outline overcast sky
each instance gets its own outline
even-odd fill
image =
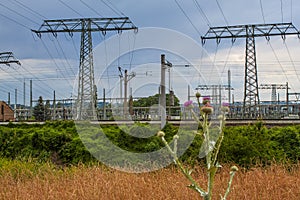
[[[10,91],[12,103],[14,100],[14,91],[18,88],[18,102],[23,104],[23,83],[25,82],[26,93],[25,100],[27,105],[29,101],[29,80],[33,79],[33,98],[37,99],[39,95],[47,99],[51,98],[55,89],[58,98],[67,98],[76,96],[76,79],[79,63],[80,35],[75,33],[72,38],[65,34],[61,34],[56,38],[49,34],[42,35],[41,40],[30,29],[38,29],[45,19],[61,19],[95,17],[111,17],[128,16],[131,20],[141,31],[135,36],[131,35],[120,36],[116,33],[104,37],[99,33],[93,33],[93,46],[100,49],[105,47],[106,51],[100,55],[97,54],[95,59],[98,63],[95,67],[101,66],[105,68],[100,75],[96,74],[99,97],[101,97],[103,88],[110,92],[109,96],[116,97],[119,93],[117,85],[118,73],[116,66],[120,65],[124,68],[136,73],[136,77],[129,83],[135,96],[147,96],[155,94],[156,85],[146,89],[141,86],[146,79],[151,83],[159,83],[159,65],[160,53],[166,53],[168,60],[175,65],[171,72],[171,84],[176,94],[184,101],[187,97],[186,84],[177,78],[184,75],[193,89],[199,84],[214,84],[227,83],[227,71],[231,69],[235,100],[242,100],[243,96],[245,45],[245,39],[238,39],[234,44],[224,38],[218,46],[214,40],[208,41],[202,48],[200,38],[210,27],[243,24],[253,24],[291,22],[300,29],[300,20],[298,13],[300,2],[293,0],[168,0],[53,0],[1,0],[0,5],[0,51],[5,52],[9,51],[13,52],[15,57],[21,61],[22,65],[1,66],[0,77],[0,99],[6,101]],[[292,92],[300,92],[299,65],[300,42],[296,36],[288,36],[285,42],[279,37],[272,37],[269,42],[264,38],[257,38],[256,42],[258,73],[259,84],[268,84],[273,83],[280,84],[289,82]],[[176,31],[171,35],[182,34],[182,38],[189,38],[200,47],[198,58],[191,58],[171,52],[167,54],[172,46],[176,49],[184,45],[181,39],[165,38],[164,48],[160,51],[156,50],[137,50],[139,44],[134,43],[140,39],[151,41],[163,39],[152,35],[147,36],[147,27],[168,29],[170,31]],[[132,52],[126,53],[117,59],[109,60],[110,48],[115,49],[115,53],[120,53],[120,45],[126,45]],[[261,100],[270,100],[271,91],[261,91]],[[192,54],[199,51],[184,47],[185,54]],[[197,68],[179,68],[187,64],[192,64]],[[280,98],[284,99],[284,91],[279,91]],[[213,78],[208,76],[218,76],[219,81]],[[223,98],[228,99],[226,92]],[[139,66],[134,70],[134,64]],[[184,87],[179,88],[176,83]],[[117,41],[121,41],[118,45]]]

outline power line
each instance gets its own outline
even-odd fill
[[[223,69],[221,73],[223,75],[225,73],[225,69],[228,64],[230,53],[231,55],[231,51],[234,43],[231,43],[231,45],[228,53],[225,61]]]
[[[291,19],[291,23],[293,20],[293,0],[291,0],[290,7]]]
[[[19,82],[23,83],[24,81],[24,79],[22,78],[18,78],[20,77],[13,75],[16,73],[19,74],[20,76],[20,72],[15,69],[16,68],[10,67],[10,69],[12,69],[16,72],[14,73],[11,73],[6,70],[5,70],[1,67],[0,67],[2,71],[3,71],[8,75],[15,79]],[[13,91],[16,87],[12,89],[11,86],[6,86],[10,89],[6,89],[9,91]],[[3,89],[3,84],[1,84],[2,86]]]
[[[1,16],[19,25],[25,28],[30,30],[30,27],[27,26],[9,17],[7,17],[7,16],[0,13]]]
[[[27,29],[31,30],[31,28],[25,25],[24,24],[17,21],[7,16],[0,13],[0,15],[9,20]],[[10,74],[9,75],[11,76],[21,82],[23,81],[21,80],[20,79],[15,77]],[[33,75],[32,73],[27,70],[22,66],[24,70],[25,70],[32,75]],[[49,87],[53,90],[48,84],[47,87]],[[43,87],[41,91],[43,92],[44,91]],[[6,73],[8,73],[7,71]],[[23,73],[22,75],[24,75]]]
[[[281,4],[281,12],[282,22],[282,24],[284,20],[283,11],[283,2],[284,1],[280,0]]]
[[[35,15],[40,17],[38,18],[43,18],[41,19],[45,18],[46,18],[46,17],[42,15],[36,11],[35,11],[29,7],[25,5],[17,0],[12,0],[16,2],[15,5],[17,3],[18,4],[22,7],[24,8],[33,14],[35,14]]]
[[[298,74],[294,63],[292,58],[288,47],[286,43],[284,41],[284,44],[288,54],[290,60],[294,70],[298,80],[299,83],[300,81],[300,79]]]
[[[184,10],[180,5],[177,0],[174,0],[177,5],[182,12],[185,16],[196,31],[200,36],[201,34],[199,30],[198,30],[192,21],[188,16],[186,12]]]
[[[101,14],[96,10],[83,1],[81,0],[80,1],[80,2],[90,9],[95,13],[100,16],[103,17],[103,15]]]
[[[44,83],[43,80],[47,79],[45,78],[40,78],[38,77],[30,71],[28,70],[22,65],[21,67],[23,67],[23,68],[27,73],[31,75],[31,76],[32,77],[27,79],[35,80],[39,81],[39,82],[44,84],[45,86],[53,91],[56,89],[54,89],[50,86],[49,85],[48,83]],[[36,89],[40,92],[38,93],[42,93],[46,94],[45,91],[45,87],[43,87],[39,84],[37,84],[37,88],[38,86],[41,90]],[[66,94],[63,95],[59,93],[61,92],[59,92],[57,93],[57,94],[62,97]],[[51,79],[50,77],[49,79]],[[47,94],[48,96],[48,93]]]
[[[229,25],[228,21],[225,16],[223,10],[218,1],[219,0],[216,0],[216,2],[220,11],[221,11],[221,13],[224,19],[226,24]]]
[[[210,28],[211,24],[207,16],[201,7],[197,0],[194,0],[194,4],[195,3],[198,10],[201,15],[205,20],[206,21],[208,26],[209,26]]]
[[[57,68],[59,68],[58,64],[57,63],[54,58],[50,52],[49,48],[48,48],[42,38],[41,39],[42,43],[48,54],[50,56],[54,63]],[[62,74],[65,79],[67,78]],[[53,89],[50,87],[53,91],[55,89]],[[71,85],[69,82],[68,83]]]
[[[270,46],[275,57],[279,65],[282,70],[282,72],[283,72],[285,77],[288,82],[289,82],[289,79],[280,61],[277,54],[276,53],[273,47],[270,42],[268,42],[269,46]],[[292,88],[295,92],[295,89],[292,85]]]
[[[111,85],[110,84],[110,78],[108,70],[109,68],[107,67],[108,65],[108,58],[107,60],[108,56],[107,46],[106,39],[106,35],[104,35],[99,32],[98,32],[100,37],[101,37],[104,43],[105,57],[105,68],[106,66],[105,71],[103,72],[104,74],[106,70],[106,76],[108,80],[108,85],[110,90]],[[101,79],[99,79],[99,80],[101,84]],[[118,65],[117,67],[119,67]]]
[[[120,13],[113,8],[113,7],[108,4],[103,0],[100,1],[104,4],[114,12],[115,14],[120,15]],[[122,13],[121,14],[122,16]],[[124,17],[124,14],[123,15]]]
[[[262,1],[263,0],[260,0],[260,7],[263,20],[264,23],[266,23],[265,19],[263,6]]]
[[[116,7],[118,6],[116,6],[109,0],[106,1],[109,2],[113,8],[123,16],[125,16],[125,14]]]
[[[82,17],[85,17],[82,15],[77,11],[67,4],[61,0],[58,0],[58,1],[71,10],[77,14]]]
[[[36,22],[22,14],[21,14],[10,8],[1,3],[0,4],[1,6],[14,13],[15,14],[20,16],[35,24],[39,25],[40,24]]]
[[[134,34],[133,48],[132,48],[131,52],[132,52],[130,56],[129,70],[131,71],[132,63],[134,55],[134,51],[136,42],[136,34]],[[130,48],[130,43],[129,46]],[[129,38],[129,35],[128,36]],[[128,40],[129,42],[129,39]]]
[[[29,75],[30,73],[30,76],[35,78],[35,79],[39,81],[41,79],[39,78],[34,74],[30,71],[23,66],[25,65],[21,65],[21,69],[22,67],[24,71],[25,70]],[[41,88],[40,93],[42,93],[46,94],[44,90],[46,89],[44,88],[40,85],[37,86],[40,88]],[[50,90],[55,90],[50,86],[48,85],[50,84],[45,84],[46,87],[52,89]],[[33,78],[29,78],[27,79],[31,79]]]
[[[62,53],[64,59],[67,63],[72,72],[73,76],[74,75],[76,74],[73,69],[73,68],[69,62],[63,49],[60,43],[56,37],[56,41],[60,49],[60,50]],[[68,71],[66,67],[64,65],[64,67],[67,73],[67,71]]]
[[[58,67],[58,68],[61,73],[61,74],[66,81],[67,79],[68,78],[65,78],[70,76],[68,72],[69,71],[65,65],[65,64],[61,62],[61,64],[56,66]],[[56,45],[54,41],[53,41],[55,48],[58,54],[60,55],[60,52]],[[62,65],[64,69],[62,69],[58,66]],[[67,59],[67,58],[61,60],[66,60],[64,61],[68,62]],[[72,85],[68,80],[68,84],[71,86]],[[59,42],[58,45],[60,48]],[[63,54],[64,54],[63,50],[62,53]],[[66,75],[63,74],[67,73],[66,74]],[[71,66],[70,68],[72,69]],[[75,74],[74,72],[73,75]]]
[[[35,17],[39,16],[40,17],[45,17],[41,15],[20,2],[15,0],[14,4],[16,5],[19,4],[26,12],[30,12],[30,14],[35,14]],[[25,19],[30,21],[31,22],[36,24],[36,22],[30,18],[22,14],[19,14],[14,10],[6,6],[3,6],[3,4],[0,4],[1,5],[10,11],[17,14]],[[24,23],[20,23],[20,22],[2,14],[0,14],[2,16],[25,28],[31,30],[31,28],[25,25],[27,24]],[[67,60],[64,52],[59,42],[58,43],[58,44],[62,52],[62,54],[61,53],[59,54],[64,56],[68,63],[68,58]],[[43,43],[46,50],[47,50],[48,54],[50,54],[50,51],[44,43]],[[56,65],[57,66],[58,66],[56,62],[52,56],[50,55],[51,58]],[[20,78],[19,78],[15,76],[15,78],[21,81]],[[73,74],[75,74],[72,68],[70,66],[70,70],[71,68],[73,72]],[[69,80],[65,77],[64,76],[65,80]],[[46,86],[52,89],[52,90],[54,89],[48,86]],[[41,86],[42,90],[40,91],[44,91],[44,90]],[[67,5],[62,2],[60,3],[62,3],[67,6]],[[37,85],[40,87],[40,84]],[[21,76],[24,75],[23,73]],[[69,62],[68,64],[70,65]],[[68,71],[67,69],[66,72]],[[69,84],[71,85],[70,82]],[[18,3],[15,3],[16,2]]]

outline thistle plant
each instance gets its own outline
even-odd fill
[[[217,170],[222,166],[218,163],[217,159],[224,136],[223,129],[225,125],[226,115],[229,111],[229,103],[223,103],[220,109],[220,115],[218,116],[219,124],[217,128],[211,128],[210,116],[213,114],[214,110],[210,103],[210,97],[204,97],[201,105],[200,99],[201,95],[197,91],[196,96],[198,105],[200,109],[200,116],[199,118],[193,109],[194,107],[192,101],[188,101],[184,103],[185,108],[190,111],[194,120],[198,123],[200,128],[196,134],[203,136],[203,141],[199,156],[201,158],[206,158],[207,176],[208,180],[206,189],[198,184],[192,176],[192,170],[185,167],[179,159],[177,155],[177,142],[180,136],[176,135],[172,138],[174,142],[173,149],[165,139],[165,134],[163,131],[159,131],[157,135],[159,136],[164,144],[167,148],[171,155],[175,163],[179,168],[184,175],[191,183],[188,187],[194,190],[199,193],[201,197],[205,200],[211,200],[212,198],[215,177]],[[221,200],[225,200],[230,192],[230,189],[232,184],[233,178],[238,169],[236,166],[232,166],[230,170],[228,183],[227,188],[224,195],[219,195],[221,196]]]

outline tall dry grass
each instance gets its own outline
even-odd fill
[[[34,172],[23,170],[2,169],[0,176],[0,200],[37,200],[49,199],[53,200],[70,199],[81,199],[92,200],[96,199],[111,200],[125,200],[129,199],[136,200],[171,200],[200,199],[197,193],[186,187],[189,183],[179,171],[175,168],[162,169],[155,172],[139,174],[131,174],[104,168],[100,166],[86,167],[81,166],[60,170],[54,170],[50,167],[45,167]],[[234,178],[232,190],[228,199],[241,200],[300,200],[300,171],[299,167],[295,166],[287,170],[286,167],[275,165],[267,168],[262,168],[258,167],[247,171],[239,171]],[[218,194],[224,194],[227,184],[229,176],[229,167],[223,167],[216,176],[216,179],[213,199],[220,199]],[[203,169],[197,168],[193,174],[201,185],[205,185],[206,175]]]

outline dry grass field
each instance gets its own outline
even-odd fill
[[[33,200],[44,199],[59,200],[63,199],[108,200],[168,200],[201,199],[196,192],[186,187],[189,183],[178,169],[171,167],[154,172],[149,173],[135,174],[121,172],[99,166],[85,167],[84,165],[63,170],[55,170],[51,167],[42,167],[34,172],[21,169],[0,169],[0,200]],[[294,166],[288,170],[285,167],[275,165],[265,168],[258,167],[247,171],[239,170],[234,178],[232,190],[228,199],[241,200],[300,200],[300,170],[299,166]],[[216,179],[213,199],[220,199],[219,194],[224,194],[229,176],[229,167],[223,167],[216,176]],[[193,175],[197,178],[201,186],[205,185],[206,175],[204,170],[199,168],[194,171]]]

